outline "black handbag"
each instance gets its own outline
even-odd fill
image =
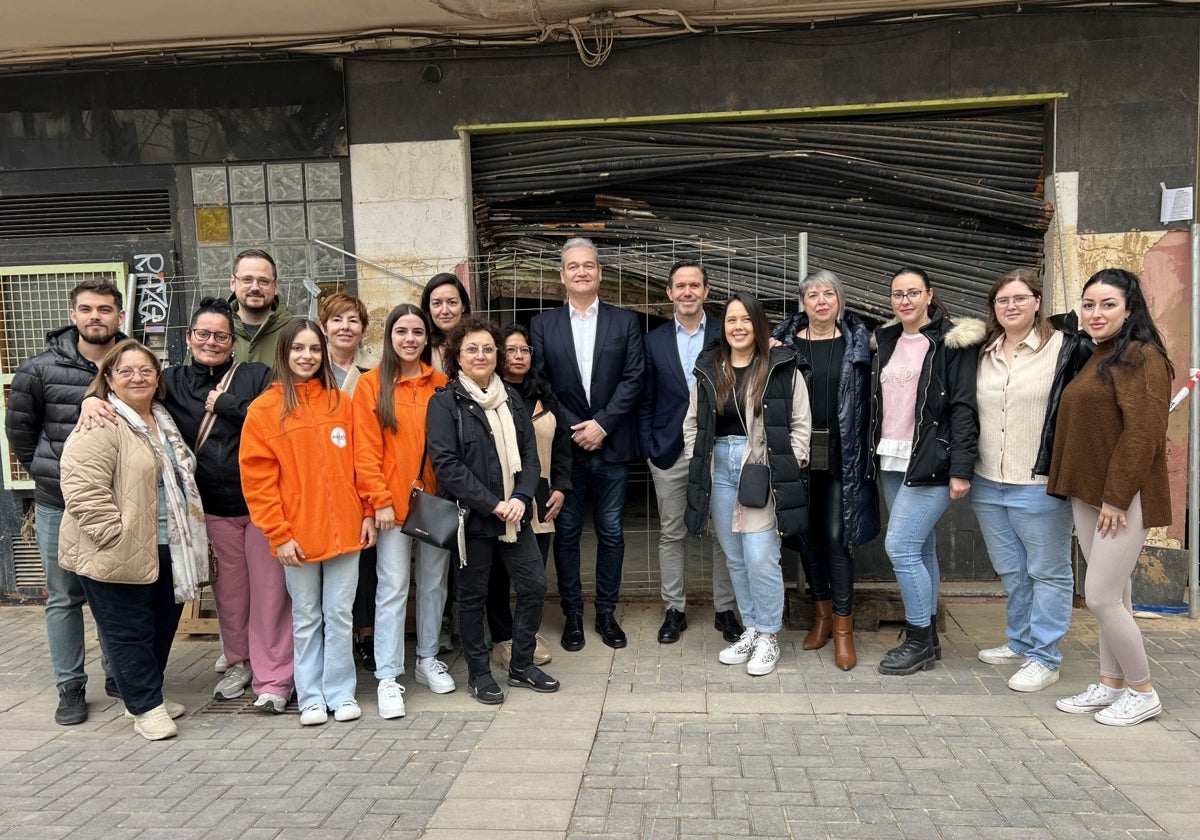
[[[427,460],[427,453],[423,453],[419,474],[412,487],[407,515],[401,527],[401,533],[437,548],[451,549],[457,546],[465,512],[453,501],[425,492],[422,478]]]
[[[766,506],[770,497],[770,469],[766,463],[747,463],[742,466],[738,488],[738,501],[743,507],[754,508],[761,508]],[[740,402],[735,388],[733,394],[735,407],[742,422],[743,428],[749,435],[749,425],[741,413]]]
[[[766,506],[769,500],[770,490],[770,470],[768,464],[744,464],[741,471],[738,488],[738,501],[743,507],[756,508],[761,508]]]

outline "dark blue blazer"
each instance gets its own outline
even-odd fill
[[[678,351],[675,334],[676,323],[673,319],[650,332],[645,337],[645,368],[644,387],[639,417],[639,437],[643,454],[659,469],[667,469],[675,464],[683,449],[683,424],[689,401],[689,389]],[[705,346],[718,337],[721,327],[720,319],[710,316],[705,316]]]
[[[568,427],[593,418],[606,431],[607,436],[599,452],[605,462],[625,463],[641,459],[637,430],[637,406],[642,394],[644,363],[642,334],[637,316],[632,312],[601,302],[598,311],[595,349],[591,382],[591,403],[586,398],[575,354],[567,304],[534,316],[531,325],[531,337],[538,378],[556,397]],[[573,453],[580,458],[583,451],[573,445]]]

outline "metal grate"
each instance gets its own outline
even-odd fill
[[[14,560],[14,585],[17,591],[26,590],[44,591],[46,587],[46,579],[45,572],[35,540],[29,538],[22,532],[12,537],[12,548]]]
[[[248,693],[238,698],[226,700],[217,698],[195,710],[194,714],[202,714],[236,716],[244,715],[260,717],[274,714],[257,708],[253,704],[256,698],[253,694]],[[292,698],[288,702],[283,714],[299,715],[300,711],[296,699]]]
[[[69,295],[74,286],[85,280],[97,278],[108,280],[125,290],[127,283],[127,268],[122,262],[91,264],[22,266],[0,268],[0,387],[3,391],[5,410],[12,380],[21,362],[43,351],[48,332],[68,323]],[[33,482],[17,462],[10,449],[7,436],[0,436],[0,464],[4,469],[4,484],[7,489],[32,489]],[[123,329],[129,330],[128,319]]]
[[[54,237],[103,236],[122,236],[152,233],[170,233],[172,229],[170,195],[167,190],[144,190],[97,193],[80,193],[0,197],[0,239],[37,239]]]

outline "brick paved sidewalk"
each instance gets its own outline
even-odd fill
[[[1054,699],[1079,690],[1096,677],[1095,627],[1085,611],[1077,611],[1067,640],[1062,680],[1045,692],[1021,696],[1005,687],[1010,671],[977,662],[976,651],[1002,642],[1003,605],[952,600],[942,662],[932,671],[904,678],[878,676],[872,666],[894,642],[897,625],[859,636],[860,667],[846,674],[833,667],[831,649],[805,653],[799,632],[781,635],[783,657],[776,674],[757,679],[715,661],[722,642],[711,628],[711,606],[691,606],[692,627],[677,645],[658,645],[659,605],[626,604],[619,613],[631,646],[610,651],[589,631],[586,649],[574,655],[557,649],[547,670],[565,684],[560,694],[544,696],[514,689],[499,709],[480,706],[462,691],[436,696],[406,675],[408,716],[387,722],[376,716],[373,679],[360,673],[361,721],[301,729],[295,715],[261,716],[234,704],[212,704],[214,641],[179,639],[168,672],[168,694],[190,708],[175,740],[149,744],[133,732],[119,705],[104,696],[97,661],[89,661],[91,720],[78,727],[57,727],[52,719],[55,701],[40,608],[0,607],[0,838],[474,838],[861,838],[1200,838],[1200,624],[1179,617],[1142,620],[1164,715],[1131,729],[1110,728],[1054,710]],[[546,636],[556,641],[561,620],[547,607]],[[462,659],[450,657],[452,674],[465,683]]]

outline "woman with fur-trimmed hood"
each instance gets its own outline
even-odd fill
[[[895,571],[906,611],[906,642],[888,652],[878,669],[881,674],[906,675],[932,668],[940,653],[933,621],[936,616],[940,580],[934,528],[952,499],[961,499],[969,492],[977,456],[979,427],[976,409],[976,370],[979,348],[984,336],[984,323],[977,319],[950,320],[923,269],[904,267],[892,277],[890,297],[896,319],[876,330],[871,340],[877,351],[872,365],[871,418],[872,473],[877,472],[889,512],[885,548]]]

